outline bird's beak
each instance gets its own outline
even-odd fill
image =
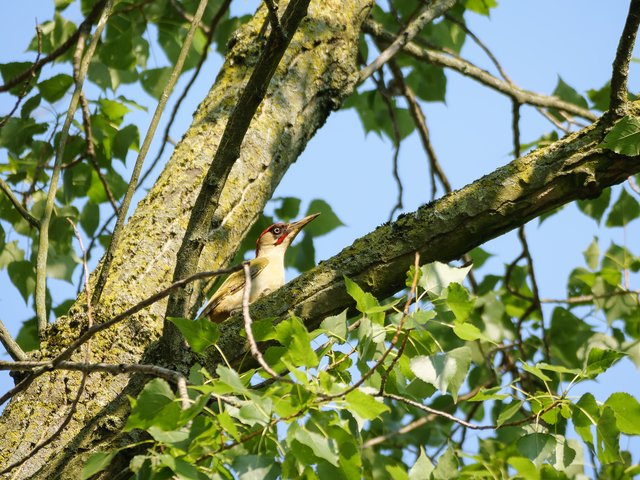
[[[288,236],[291,242],[301,230],[305,226],[320,215],[320,213],[316,213],[303,218],[303,219],[290,223],[287,228],[288,232]]]

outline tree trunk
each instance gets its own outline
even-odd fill
[[[210,241],[200,260],[201,271],[223,267],[232,258],[240,241],[260,213],[284,174],[329,115],[352,90],[357,79],[356,55],[361,26],[372,4],[370,0],[329,0],[313,3],[273,77],[270,87],[244,139],[241,153],[226,183],[216,214],[221,226],[211,233]],[[171,283],[177,251],[180,247],[193,205],[228,118],[264,44],[262,28],[266,20],[266,10],[263,6],[250,22],[235,34],[224,66],[210,92],[198,108],[192,125],[179,143],[159,179],[131,217],[116,252],[100,302],[94,313],[94,323],[104,322]],[[19,478],[77,478],[85,457],[83,453],[109,441],[125,422],[127,402],[123,394],[129,377],[91,374],[73,419],[60,435],[13,472]],[[57,371],[41,376],[11,401],[0,420],[0,465],[6,466],[30,454],[34,446],[49,438],[63,421],[77,392],[81,377],[78,373]],[[132,363],[139,362],[161,332],[165,302],[159,302],[95,337],[91,343],[91,357],[93,362]],[[50,359],[77,337],[87,324],[84,298],[83,294],[66,316],[57,320],[49,329],[39,351],[31,355],[37,359]],[[130,394],[142,383],[138,380],[132,382]],[[78,351],[73,360],[83,360],[83,353]]]

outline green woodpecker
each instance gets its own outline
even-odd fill
[[[263,231],[258,238],[256,244],[256,258],[250,261],[250,269],[252,281],[250,296],[250,303],[284,285],[284,256],[287,249],[302,228],[317,217],[320,213],[315,213],[300,220],[289,224],[280,222],[272,225]],[[224,321],[236,310],[241,309],[245,278],[243,270],[232,273],[209,300],[200,315],[218,323]]]

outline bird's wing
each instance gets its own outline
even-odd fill
[[[245,275],[243,270],[240,270],[233,273],[226,279],[208,301],[199,317],[207,317],[218,305],[224,296],[230,296],[244,288],[245,284]],[[269,262],[267,258],[262,257],[250,260],[250,268],[251,278],[253,279],[266,267]]]

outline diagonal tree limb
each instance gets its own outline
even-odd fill
[[[361,70],[359,79],[361,83],[368,78],[397,54],[409,42],[423,29],[425,25],[442,15],[456,4],[456,0],[435,0],[426,5],[415,19],[394,38],[387,47],[374,61]]]
[[[405,277],[415,251],[419,252],[424,262],[449,261],[459,258],[470,250],[531,220],[542,214],[574,200],[597,197],[603,189],[626,180],[630,175],[640,172],[640,157],[625,157],[597,148],[607,130],[606,122],[599,121],[544,148],[539,149],[442,198],[379,228],[359,239],[340,253],[299,277],[281,289],[255,303],[251,308],[253,318],[284,317],[292,313],[302,318],[309,329],[315,328],[323,318],[353,305],[353,300],[347,295],[343,280],[343,274],[353,279],[377,297],[390,296],[405,286]],[[243,357],[245,348],[241,330],[241,320],[236,316],[225,324],[219,344],[226,356],[237,365]],[[208,352],[208,363],[220,361],[215,352]],[[640,113],[640,102],[634,102],[629,108]]]
[[[628,15],[619,42],[615,58],[612,67],[611,86],[610,105],[609,112],[616,116],[620,116],[624,115],[624,108],[628,100],[628,90],[627,85],[630,63],[637,33],[640,22],[640,0],[631,0]]]
[[[228,120],[217,149],[203,182],[202,188],[195,202],[183,240],[177,255],[177,261],[174,273],[174,282],[196,272],[201,254],[207,242],[210,229],[218,227],[220,221],[214,221],[214,215],[223,189],[232,167],[240,155],[240,147],[251,122],[266,93],[269,83],[295,32],[306,14],[310,0],[292,0],[288,5],[281,19],[281,23],[285,36],[280,35],[276,30],[272,31],[265,45],[254,69]],[[184,290],[170,295],[166,317],[187,317],[191,316],[189,301],[189,290]],[[163,332],[163,338],[169,348],[177,353],[181,350],[180,333],[172,323],[165,320]]]
[[[522,89],[496,77],[486,71],[463,59],[444,54],[435,50],[421,47],[409,41],[403,48],[404,52],[414,57],[436,65],[448,68],[456,71],[463,75],[476,80],[486,86],[516,99],[519,103],[548,108],[555,108],[594,122],[598,117],[588,110],[571,103],[561,100],[557,97],[541,95]],[[381,24],[369,19],[364,24],[363,31],[386,43],[393,42],[396,36],[385,30]]]
[[[159,122],[169,97],[180,75],[194,36],[207,5],[207,0],[201,0],[198,7],[175,64],[170,76],[165,85],[151,120],[146,134],[138,153],[127,189],[119,209],[115,226],[106,253],[105,253],[93,294],[92,300],[95,304],[100,300],[116,250],[121,239],[128,211],[139,180],[144,160],[149,149]]]

